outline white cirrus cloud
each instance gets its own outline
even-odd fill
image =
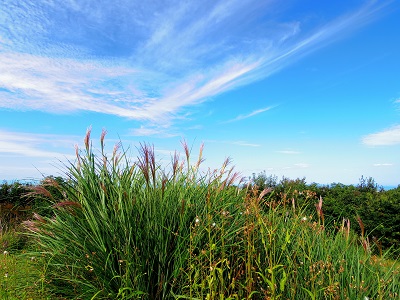
[[[279,152],[277,153],[286,154],[292,155],[295,154],[299,154],[302,152],[291,150],[281,150],[276,152]]]
[[[217,143],[233,145],[247,147],[260,147],[261,145],[259,144],[247,142],[248,141],[238,140],[234,141],[230,140],[205,140],[206,143]]]
[[[291,165],[293,166],[288,166],[282,167],[282,170],[300,169],[310,168],[309,167],[311,166],[307,163],[297,163],[295,164]]]
[[[160,126],[156,127],[152,126],[140,126],[139,128],[135,128],[130,131],[131,135],[136,136],[151,136],[164,137],[166,138],[179,136],[179,134],[175,133],[171,133],[171,130],[168,130],[165,126],[161,127]]]
[[[391,163],[376,163],[378,164],[373,164],[374,167],[380,167],[393,166],[393,164]]]
[[[247,119],[265,112],[270,110],[276,106],[270,106],[268,107],[267,107],[255,110],[250,113],[247,114],[243,114],[238,116],[233,119],[223,122],[224,123],[229,123],[238,121],[242,120]]]
[[[231,144],[240,146],[249,147],[260,147],[261,145],[259,144],[251,143],[244,141],[234,141],[229,143],[231,143]]]
[[[302,168],[306,168],[310,167],[310,165],[306,163],[298,163],[294,164],[295,167]]]
[[[368,146],[387,146],[400,144],[400,125],[397,125],[379,132],[370,134],[363,137],[362,139],[362,143]]]
[[[164,125],[187,113],[190,108],[222,93],[267,77],[302,57],[324,46],[374,19],[389,2],[368,1],[353,12],[339,16],[324,24],[314,24],[313,28],[305,30],[302,20],[283,20],[274,12],[287,6],[278,1],[258,1],[254,0],[232,1],[170,1],[166,6],[164,1],[143,2],[115,0],[111,6],[108,2],[91,0],[83,1],[42,1],[20,0],[17,5],[14,0],[3,0],[0,12],[0,108],[20,110],[36,110],[54,113],[70,113],[76,111],[87,111],[107,114]],[[240,116],[231,121],[243,120],[263,112],[271,108],[265,108]]]
[[[52,159],[53,158],[66,159],[73,159],[75,156],[70,154],[73,153],[74,139],[50,134],[39,134],[16,132],[9,131],[0,129],[0,156],[10,155],[14,156],[37,157]],[[69,154],[57,151],[51,151],[52,148],[56,149],[61,147],[65,149],[66,147],[70,149]]]

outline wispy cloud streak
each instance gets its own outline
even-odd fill
[[[63,153],[63,152],[51,151],[48,149],[55,148],[66,148],[71,147],[69,153],[71,153],[73,148],[74,143],[73,139],[68,139],[64,136],[51,135],[14,132],[4,130],[0,130],[0,155],[10,155],[45,158],[49,159],[54,158],[66,158],[70,159],[74,157],[73,155]]]
[[[302,152],[291,150],[281,150],[276,152],[278,152],[278,153],[291,155],[295,154],[299,154]]]
[[[400,125],[397,125],[379,132],[370,134],[363,137],[362,140],[363,144],[367,145],[368,146],[387,146],[400,144]]]
[[[303,30],[301,20],[284,21],[274,18],[272,13],[279,3],[275,1],[210,1],[206,3],[171,1],[167,7],[163,1],[141,3],[118,0],[112,4],[95,1],[56,1],[36,2],[22,0],[16,5],[12,0],[5,0],[0,15],[0,88],[0,108],[23,110],[37,110],[55,113],[69,113],[75,111],[88,111],[107,114],[159,124],[162,128],[187,112],[187,109],[227,91],[269,76],[299,58],[325,45],[346,33],[365,24],[378,15],[387,2],[380,4],[370,1],[354,12],[337,18],[317,29]],[[242,120],[267,111],[270,106],[239,117],[231,121]],[[262,19],[262,24],[273,26],[273,30],[253,26]]]
[[[271,107],[267,107],[255,110],[248,114],[242,115],[240,115],[233,119],[223,122],[224,123],[229,123],[239,121],[250,118],[252,117],[260,114],[270,110],[276,106],[269,106]]]

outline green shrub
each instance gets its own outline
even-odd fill
[[[310,184],[306,183],[305,178],[299,179],[290,179],[283,177],[279,182],[276,176],[267,176],[264,171],[256,176],[254,173],[251,179],[251,185],[257,189],[257,194],[261,193],[264,188],[270,188],[274,191],[274,195],[270,197],[270,201],[285,203],[290,205],[291,199],[296,199],[296,203],[301,207],[305,206],[308,214],[314,213],[315,205],[321,196],[323,198],[324,208],[325,228],[331,230],[338,230],[343,219],[347,219],[353,224],[352,228],[356,233],[361,234],[361,227],[357,225],[360,219],[363,223],[365,233],[371,236],[371,238],[377,246],[378,253],[383,249],[391,249],[397,252],[400,250],[400,187],[386,191],[381,187],[379,187],[371,177],[367,178],[362,176],[358,185],[348,185],[337,183],[321,186],[314,183]]]
[[[29,190],[32,185],[31,183],[21,184],[23,183],[15,182],[11,183],[3,182],[0,186],[0,205],[3,204],[12,204],[15,206],[25,206],[29,204],[27,202],[30,200],[24,197],[24,196]]]

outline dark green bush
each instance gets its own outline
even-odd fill
[[[333,183],[329,185],[321,186],[314,183],[310,184],[306,183],[305,178],[292,180],[284,177],[279,182],[276,176],[268,175],[264,172],[257,175],[253,174],[251,184],[258,187],[258,194],[265,188],[270,188],[274,191],[274,195],[268,199],[276,202],[284,200],[290,205],[290,199],[296,196],[297,204],[301,207],[306,207],[307,214],[311,214],[315,212],[315,205],[321,196],[323,200],[323,211],[326,229],[336,230],[340,227],[344,219],[349,219],[352,230],[359,234],[362,232],[361,226],[363,226],[364,234],[369,236],[372,244],[374,240],[378,248],[400,250],[400,185],[398,188],[386,191],[376,183],[372,177],[366,178],[362,176],[358,185],[346,185],[339,183]]]

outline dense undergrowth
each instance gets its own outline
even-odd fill
[[[104,131],[101,137],[100,150],[96,156],[91,144],[89,131],[85,139],[85,149],[81,152],[77,150],[77,159],[68,169],[65,181],[48,178],[41,185],[31,188],[28,195],[43,204],[33,208],[33,218],[24,222],[29,238],[23,246],[41,267],[39,283],[46,285],[46,292],[56,297],[72,299],[397,299],[400,294],[399,266],[396,260],[387,258],[388,252],[366,235],[365,228],[358,234],[352,230],[356,223],[342,218],[332,222],[326,214],[324,200],[311,189],[300,190],[292,187],[281,191],[276,187],[251,184],[244,186],[237,181],[239,177],[226,160],[219,170],[201,171],[202,149],[196,161],[191,162],[189,147],[184,144],[184,157],[174,156],[168,168],[162,168],[156,160],[154,149],[148,145],[140,146],[138,159],[133,163],[116,146],[110,158],[104,151]],[[358,217],[358,227],[364,228],[364,222]]]

